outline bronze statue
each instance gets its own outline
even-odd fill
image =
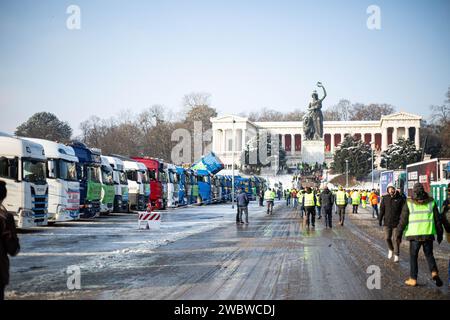
[[[322,102],[327,95],[326,91],[324,87],[321,82],[317,82],[317,86],[323,89],[324,95],[320,100],[316,90],[315,89],[312,95],[312,100],[309,104],[307,112],[303,119],[304,132],[305,140],[323,140],[323,115],[321,110],[322,108]]]

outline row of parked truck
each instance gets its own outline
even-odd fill
[[[47,140],[30,138],[22,138],[0,133],[0,178],[7,183],[8,195],[4,202],[5,208],[14,214],[17,226],[22,229],[56,222],[83,219],[91,219],[103,214],[114,212],[129,212],[197,204],[207,204],[231,200],[232,176],[217,174],[224,166],[213,153],[204,157],[194,165],[189,167],[173,165],[154,158],[146,157],[129,157],[118,155],[102,155],[100,149],[90,148],[82,142],[74,142],[67,145]],[[235,187],[244,189],[253,200],[261,189],[267,188],[265,179],[255,176],[246,177],[234,176]]]

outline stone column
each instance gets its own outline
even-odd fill
[[[245,129],[241,129],[242,135],[241,151],[245,149],[244,148],[246,147],[246,131]]]
[[[226,135],[226,131],[224,128],[222,131],[222,143],[221,150],[224,154],[227,150]]]
[[[376,146],[375,139],[375,135],[372,131],[371,136],[371,142],[373,142],[373,144],[371,146],[372,149],[375,149],[375,144]]]
[[[381,145],[382,151],[383,151],[387,149],[388,135],[388,129],[386,126],[384,129],[383,127],[382,134],[382,147]]]
[[[392,138],[392,142],[393,144],[397,142],[398,140],[398,127],[394,127],[393,129]]]
[[[335,142],[335,134],[333,133],[331,133],[330,151],[333,155],[334,154]]]
[[[280,135],[282,136],[281,142],[282,144],[282,148],[285,152],[286,149],[285,142],[285,134]]]
[[[420,131],[420,127],[416,127],[415,130],[415,141],[416,149],[420,148],[420,134],[419,136]]]
[[[295,134],[290,134],[291,136],[291,154],[294,155],[295,153]]]

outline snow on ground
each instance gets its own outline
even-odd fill
[[[62,223],[47,227],[33,229],[33,230],[20,233],[21,253],[11,261],[12,282],[10,296],[27,294],[23,291],[33,288],[34,293],[45,289],[43,284],[52,281],[64,286],[58,288],[48,287],[50,291],[64,291],[67,266],[74,265],[79,266],[83,273],[96,272],[105,268],[109,269],[132,270],[135,266],[135,261],[132,257],[151,254],[156,248],[181,239],[235,222],[236,216],[236,207],[232,210],[231,203],[202,206],[182,207],[161,212],[161,228],[157,230],[138,230],[137,214],[114,214],[96,219],[92,221],[81,221]],[[249,206],[249,219],[251,224],[252,216],[265,215],[265,207],[260,207],[254,200]],[[21,281],[15,281],[15,276],[20,277]],[[277,206],[282,204],[278,201]]]

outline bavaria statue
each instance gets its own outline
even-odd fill
[[[322,102],[327,95],[326,91],[324,87],[321,82],[317,82],[317,86],[323,89],[324,96],[320,100],[316,90],[315,89],[312,95],[312,100],[309,104],[307,111],[303,118],[304,140],[323,140],[323,121],[322,106]]]

